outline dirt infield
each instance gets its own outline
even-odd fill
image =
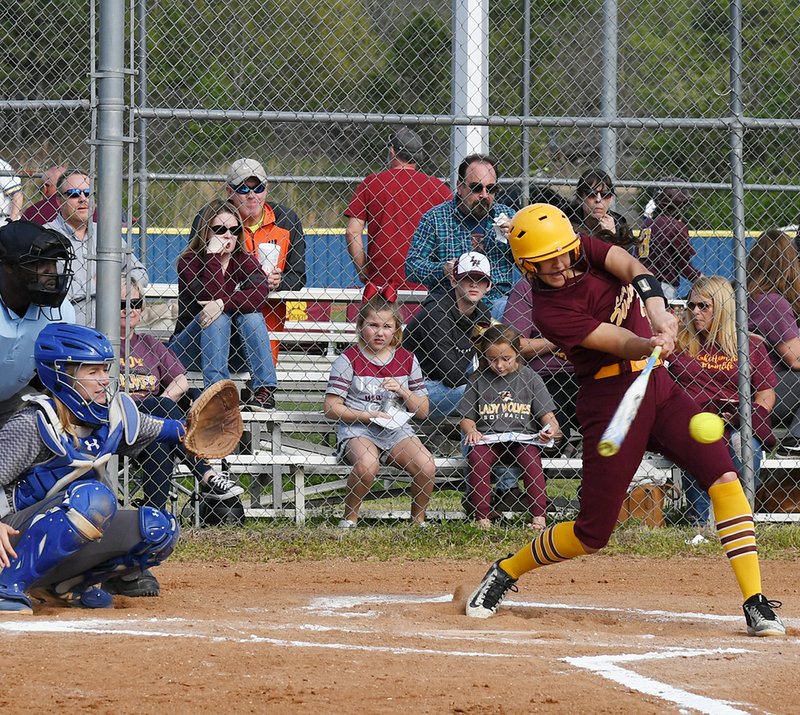
[[[497,616],[486,621],[465,618],[462,601],[486,570],[485,562],[329,562],[210,565],[194,563],[165,564],[159,570],[164,595],[155,599],[115,598],[115,610],[92,612],[41,606],[32,617],[0,620],[4,687],[0,691],[0,708],[4,714],[66,710],[99,713],[350,713],[464,713],[486,715],[513,713],[797,713],[797,664],[800,660],[800,562],[767,562],[763,568],[767,594],[786,603],[781,612],[790,628],[786,639],[747,638],[737,590],[724,558],[655,560],[595,556],[528,574]]]

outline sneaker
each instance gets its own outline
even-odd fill
[[[489,569],[480,584],[470,597],[466,606],[466,615],[475,618],[488,618],[496,613],[500,604],[509,591],[517,592],[516,581],[499,566],[500,560],[498,560]]]
[[[274,409],[276,405],[274,393],[276,388],[265,386],[256,389],[252,396],[248,401],[248,406],[269,410]]]
[[[345,519],[341,519],[336,526],[341,529],[353,529],[357,527],[357,522]]]
[[[157,579],[149,569],[142,572],[111,578],[103,584],[103,588],[110,593],[122,595],[130,597],[156,597],[160,595],[160,585]]]
[[[776,457],[781,457],[796,458],[800,457],[800,438],[790,435],[786,435],[777,446],[774,453]]]
[[[205,481],[200,481],[200,491],[202,496],[208,499],[223,500],[238,496],[244,493],[244,488],[224,474],[214,473]]]
[[[747,631],[749,635],[760,636],[780,636],[785,635],[785,627],[778,615],[772,610],[781,607],[781,602],[768,600],[763,594],[756,594],[742,604],[747,625]]]
[[[32,591],[33,596],[44,601],[51,600],[64,603],[72,607],[91,609],[104,609],[113,607],[113,600],[111,594],[99,586],[99,584],[88,588],[83,591],[69,591],[65,593],[58,593],[55,588],[51,586]]]

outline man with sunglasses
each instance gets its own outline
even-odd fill
[[[495,317],[501,317],[508,296],[512,288],[513,258],[508,242],[508,221],[515,213],[514,208],[494,202],[499,187],[494,159],[486,155],[474,154],[465,158],[458,167],[458,178],[455,198],[432,208],[423,215],[413,237],[405,265],[407,278],[425,285],[433,292],[441,293],[449,288],[449,278],[453,273],[456,260],[464,253],[475,251],[486,255],[491,265],[492,286],[485,299]]]
[[[74,276],[67,297],[75,308],[75,322],[91,327],[95,325],[96,315],[95,307],[96,287],[97,224],[92,220],[90,210],[92,192],[90,176],[79,170],[71,169],[64,172],[57,183],[58,214],[54,220],[45,224],[46,228],[54,229],[68,238],[75,256],[73,263]],[[146,268],[129,250],[126,242],[122,238],[121,249],[121,270],[123,276],[130,274],[144,290],[149,282]]]
[[[50,322],[74,322],[74,309],[66,298],[72,276],[72,253],[69,242],[63,235],[31,222],[19,220],[0,227],[0,352],[3,362],[0,372],[0,426],[22,405],[22,394],[29,390],[28,385],[36,372],[32,348],[41,329]]]
[[[422,152],[422,139],[408,127],[400,127],[393,134],[388,145],[389,169],[368,176],[359,184],[344,214],[348,219],[346,230],[347,248],[361,281],[382,285],[392,283],[399,288],[412,290],[421,288],[419,284],[407,281],[405,273],[405,263],[412,236],[424,212],[433,207],[452,198],[452,192],[441,180],[417,170],[417,160]],[[366,226],[368,233],[366,252],[363,243],[363,233]]]
[[[304,287],[306,281],[304,233],[302,223],[294,211],[276,202],[268,201],[268,183],[266,173],[261,163],[254,159],[242,158],[232,162],[227,178],[226,189],[228,199],[239,211],[245,227],[245,247],[250,252],[259,255],[259,245],[274,244],[277,248],[277,259],[268,275],[270,293],[278,290],[295,291]],[[286,313],[286,303],[278,300],[271,300],[263,312],[269,333],[283,330]],[[279,346],[278,341],[271,341],[273,361],[277,366]]]

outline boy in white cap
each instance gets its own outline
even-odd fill
[[[451,291],[431,293],[405,331],[403,344],[416,355],[422,369],[429,395],[431,419],[440,420],[455,413],[466,386],[468,373],[472,371],[476,351],[472,336],[476,324],[490,324],[489,308],[481,301],[491,288],[491,265],[486,255],[472,251],[460,255],[449,278]]]

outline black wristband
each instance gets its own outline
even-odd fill
[[[669,307],[668,301],[664,295],[661,284],[656,277],[651,274],[640,274],[633,279],[632,284],[644,304],[648,298],[659,297],[664,301],[665,308]]]

